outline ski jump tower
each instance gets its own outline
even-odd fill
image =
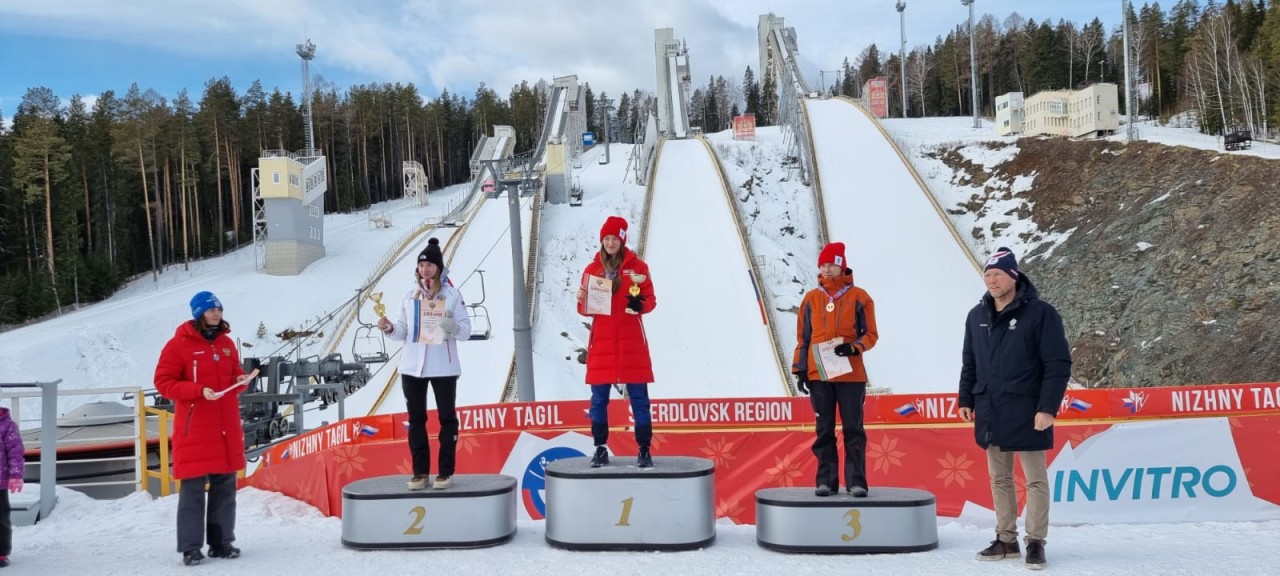
[[[302,69],[305,149],[294,152],[283,150],[263,150],[258,167],[252,171],[255,267],[273,275],[298,275],[307,265],[325,255],[323,228],[324,196],[327,189],[326,157],[315,147],[312,120],[312,90],[308,63],[314,58],[316,46],[308,39],[304,44],[298,44],[296,50],[302,61]]]
[[[690,92],[691,82],[687,47],[683,41],[674,39],[673,28],[661,28],[655,30],[655,42],[657,83],[658,129],[669,138],[685,138],[689,132],[687,96]]]

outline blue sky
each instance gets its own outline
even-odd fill
[[[0,112],[10,117],[28,86],[48,86],[66,100],[73,94],[96,95],[109,88],[121,93],[133,82],[171,98],[185,86],[197,100],[207,80],[227,75],[240,93],[256,78],[269,90],[297,91],[301,74],[293,46],[309,35],[319,48],[312,71],[342,88],[362,82],[413,82],[430,98],[444,88],[470,96],[481,81],[505,95],[516,82],[572,74],[592,84],[596,92],[654,88],[653,29],[671,26],[688,43],[695,82],[702,84],[713,74],[739,79],[745,67],[758,68],[755,28],[759,14],[773,11],[797,29],[805,73],[817,85],[820,70],[833,70],[874,41],[883,52],[897,51],[899,23],[893,0],[627,0],[364,0],[0,0]],[[1109,29],[1119,21],[1121,0],[977,0],[978,16],[989,13],[1002,22],[1014,11],[1027,18],[1084,22],[1098,16]],[[906,0],[908,48],[931,42],[967,19],[967,11],[958,0]]]

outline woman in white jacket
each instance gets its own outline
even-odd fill
[[[408,439],[414,474],[408,483],[409,490],[420,490],[426,487],[431,469],[430,448],[426,430],[427,412],[426,394],[428,386],[433,390],[440,422],[439,442],[440,446],[438,473],[433,484],[433,489],[442,490],[452,486],[459,424],[456,411],[456,385],[461,372],[456,341],[470,339],[471,325],[460,292],[449,283],[438,240],[431,237],[426,248],[419,254],[415,271],[415,287],[403,296],[395,322],[384,317],[379,320],[379,328],[392,339],[404,342],[399,366],[409,419]],[[422,311],[427,301],[444,302],[445,317],[439,320],[439,327],[445,335],[442,343],[428,344],[422,320]]]

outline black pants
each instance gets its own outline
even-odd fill
[[[867,437],[865,432],[863,407],[866,390],[865,384],[855,383],[836,383],[815,381],[809,383],[810,397],[816,416],[816,437],[812,446],[812,451],[818,460],[816,483],[835,489],[839,488],[838,465],[838,453],[835,436],[837,410],[843,426],[843,437],[845,452],[844,478],[846,487],[867,487],[866,470],[866,449]]]
[[[440,448],[438,474],[442,476],[452,476],[455,471],[455,463],[459,424],[456,411],[456,388],[458,376],[422,378],[402,374],[402,386],[406,400],[409,422],[408,438],[414,475],[430,475],[431,465],[430,446],[426,429],[427,419],[427,401],[426,396],[428,385],[433,390],[440,422],[439,440]]]
[[[234,532],[236,512],[236,474],[214,474],[182,479],[179,493],[177,519],[177,537],[178,553],[201,549],[204,540],[211,546],[230,544],[235,540]],[[208,485],[208,508],[206,514],[206,481]]]
[[[6,557],[9,556],[12,550],[12,535],[11,508],[9,496],[6,486],[0,486],[0,556]]]

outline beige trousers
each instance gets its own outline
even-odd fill
[[[1020,462],[1026,481],[1026,506],[1025,529],[1028,539],[1045,540],[1047,535],[1050,502],[1045,451],[1004,452],[992,444],[986,451],[993,499],[997,521],[997,537],[1001,542],[1012,543],[1017,541],[1018,502],[1014,483],[1013,470],[1015,453]]]

